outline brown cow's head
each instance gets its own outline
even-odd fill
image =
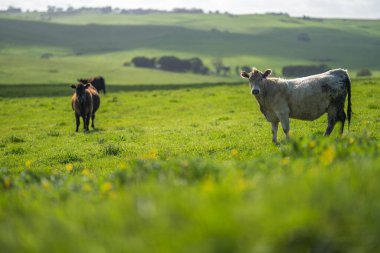
[[[251,90],[251,94],[256,96],[260,95],[262,88],[263,90],[264,83],[263,81],[270,75],[272,71],[269,69],[268,69],[263,73],[258,70],[255,68],[254,67],[250,73],[244,72],[246,71],[241,72],[240,76],[243,78],[248,79],[250,84]]]
[[[80,83],[76,85],[71,85],[72,88],[75,89],[75,92],[79,102],[81,103],[85,102],[86,98],[86,92],[85,90],[89,88],[92,85],[88,84],[84,84]]]

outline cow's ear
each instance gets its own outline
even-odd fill
[[[272,71],[271,69],[267,69],[263,74],[263,78],[267,78],[269,76],[271,76],[269,75],[273,72]]]
[[[247,72],[243,71],[240,73],[240,75],[243,79],[244,78],[248,79],[249,78],[249,74]]]
[[[76,86],[75,85],[71,85],[71,88],[76,89]]]
[[[90,87],[90,84],[88,82],[85,86],[85,90],[86,89]]]

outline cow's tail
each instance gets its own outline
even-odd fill
[[[100,78],[103,88],[102,86],[103,90],[103,93],[106,94],[106,89],[105,80],[101,75]]]
[[[347,114],[348,125],[348,129],[350,128],[350,124],[352,112],[351,103],[351,83],[350,79],[348,75],[348,74],[347,72],[347,77],[345,78],[347,78],[346,82],[348,95]]]

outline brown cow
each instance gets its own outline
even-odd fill
[[[276,78],[268,78],[271,73],[270,68],[263,73],[253,67],[251,73],[241,72],[241,77],[249,80],[252,95],[254,95],[260,105],[260,110],[266,118],[272,124],[273,142],[277,144],[277,135],[278,125],[280,121],[287,138],[289,138],[289,118],[292,118],[311,121],[316,119],[327,112],[328,116],[328,125],[324,135],[330,135],[337,121],[341,122],[341,127],[340,132],[343,133],[344,125],[346,118],[346,114],[344,111],[344,105],[346,97],[348,94],[347,116],[349,128],[351,117],[351,83],[347,71],[342,69],[336,69],[328,71],[324,73],[301,78],[288,80]]]
[[[106,94],[105,80],[104,79],[102,76],[98,76],[96,77],[88,78],[84,78],[78,79],[79,82],[83,84],[85,84],[89,83],[93,85],[99,93],[102,89],[103,91],[103,93]]]
[[[90,84],[86,84],[79,83],[79,84],[70,86],[76,90],[72,97],[72,108],[75,112],[76,124],[76,131],[77,133],[80,123],[80,117],[84,118],[83,119],[85,132],[89,130],[89,125],[90,117],[92,120],[92,128],[95,128],[94,124],[95,114],[98,109],[100,105],[100,98],[95,88]]]

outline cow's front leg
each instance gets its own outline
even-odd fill
[[[272,141],[274,144],[278,144],[277,139],[278,126],[279,122],[277,121],[275,122],[271,122],[272,128],[272,132],[273,138],[272,136]]]
[[[284,132],[286,136],[286,137],[288,141],[290,137],[289,136],[289,132],[290,128],[289,123],[289,115],[286,113],[281,113],[277,114],[277,115],[280,121]]]
[[[76,132],[78,132],[78,130],[80,123],[80,115],[76,113],[75,112],[76,126]]]

